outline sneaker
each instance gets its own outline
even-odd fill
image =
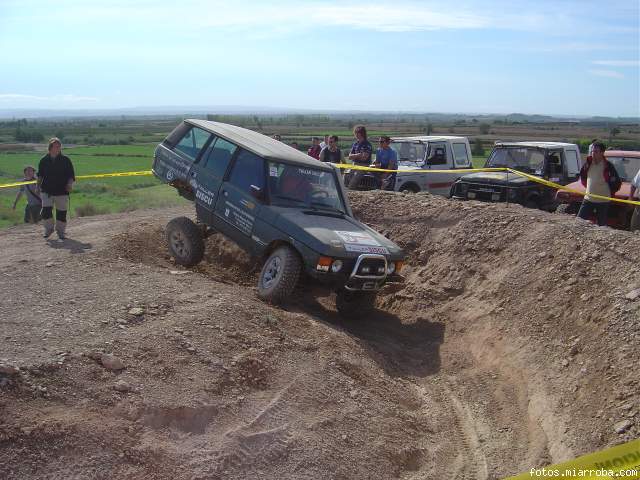
[[[43,236],[46,240],[47,239],[52,235],[53,231],[53,230],[51,231],[46,231]]]
[[[66,235],[64,233],[58,232],[57,233],[58,237],[60,240],[64,240],[66,239]]]

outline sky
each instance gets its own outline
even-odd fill
[[[182,0],[178,1],[118,0],[0,0],[0,109],[93,109],[174,106],[242,106],[340,111],[345,110],[478,113],[514,113],[572,115],[640,116],[640,0],[544,0],[530,1],[300,0]]]

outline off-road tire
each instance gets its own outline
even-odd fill
[[[343,289],[337,292],[336,299],[336,309],[341,316],[346,319],[360,319],[374,311],[377,292],[362,292],[358,291],[354,292]]]
[[[278,305],[284,303],[294,290],[298,281],[302,267],[302,261],[298,253],[292,248],[288,246],[281,246],[274,250],[265,262],[261,270],[258,280],[258,295],[261,299],[273,304]]]
[[[556,209],[555,212],[559,214],[566,214],[574,216],[577,215],[578,211],[579,211],[580,205],[576,203],[565,204],[563,203],[564,204],[559,204]]]
[[[204,240],[202,229],[187,217],[178,217],[173,219],[167,224],[166,231],[166,239],[169,252],[177,264],[189,267],[198,264],[203,258],[205,249]]]
[[[407,185],[403,185],[400,190],[401,193],[408,194],[414,194],[419,192],[421,190],[414,184],[410,183]]]
[[[540,206],[536,200],[530,199],[524,202],[524,207],[534,209],[540,209]]]

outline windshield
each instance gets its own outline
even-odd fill
[[[533,173],[539,175],[543,174],[544,160],[545,156],[544,151],[532,148],[495,148],[487,161],[487,167],[494,168],[510,168],[522,171],[526,173]]]
[[[304,207],[313,209],[330,210],[345,213],[345,207],[337,186],[336,173],[304,167],[275,162],[269,162],[269,190],[272,205],[291,207]]]
[[[607,157],[607,160],[613,164],[619,176],[621,177],[622,181],[629,181],[633,180],[633,179],[640,169],[640,158],[620,157]]]
[[[412,166],[419,166],[423,165],[426,151],[426,145],[418,143],[408,142],[393,142],[392,146],[398,152],[399,165]]]

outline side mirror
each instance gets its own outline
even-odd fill
[[[250,189],[250,194],[256,199],[260,201],[264,201],[264,194],[263,189],[257,186],[251,184]]]

